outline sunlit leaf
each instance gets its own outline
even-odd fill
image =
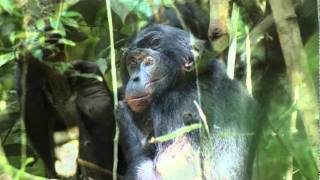
[[[65,17],[81,17],[81,14],[75,11],[66,11],[62,13],[62,16]]]
[[[58,29],[47,32],[50,34],[59,34],[64,37],[65,35],[66,37],[66,33],[64,28],[62,29]]]
[[[37,29],[42,30],[46,29],[45,28],[45,23],[43,19],[40,19],[36,21],[36,25]]]
[[[9,62],[10,61],[15,59],[15,53],[13,52],[9,52],[11,53],[8,53],[0,55],[0,67]]]
[[[114,12],[118,15],[119,15],[122,21],[123,22],[124,22],[126,17],[135,7],[139,2],[140,1],[134,0],[111,0],[111,7]]]
[[[171,0],[162,0],[163,5],[166,6],[171,6],[173,3],[173,1]]]
[[[65,25],[70,26],[76,28],[80,27],[79,26],[78,22],[73,19],[69,18],[61,18],[61,20]]]
[[[60,38],[58,42],[63,44],[71,46],[75,46],[76,45],[73,41],[63,38],[61,40]]]
[[[150,7],[151,5],[155,8],[157,8],[160,6],[161,2],[160,0],[156,0],[149,2],[151,1],[145,0],[111,0],[111,6],[113,11],[118,15],[119,15],[123,23],[125,20],[125,19],[130,12],[133,11],[138,15],[142,15],[146,17],[150,17],[152,15],[152,11]]]
[[[171,133],[158,137],[152,137],[149,142],[150,143],[162,142],[166,142],[167,141],[183,135],[194,130],[201,128],[201,124],[199,123],[195,123],[197,124],[193,124],[186,126],[174,131]]]
[[[86,78],[90,78],[98,80],[100,82],[104,81],[102,80],[104,79],[100,76],[92,73],[77,73],[73,76],[76,76]]]
[[[15,6],[14,2],[11,1],[13,0],[0,0],[0,6],[4,9],[11,14],[12,13],[13,13]]]
[[[49,20],[50,24],[52,28],[58,31],[61,31],[58,33],[62,35],[65,36],[66,32],[65,34],[65,29],[63,25],[60,21],[59,19],[52,17],[50,17]]]

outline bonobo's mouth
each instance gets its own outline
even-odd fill
[[[135,96],[128,96],[126,97],[127,101],[141,101],[150,97],[150,94],[146,93],[146,94]]]
[[[145,93],[147,94],[144,94],[136,96],[127,96],[126,99],[129,106],[134,112],[142,112],[150,102],[151,100],[151,94]]]

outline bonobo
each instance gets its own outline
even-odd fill
[[[111,92],[106,88],[105,83],[94,78],[88,78],[80,76],[75,76],[75,70],[78,74],[89,73],[98,76],[102,76],[97,65],[94,63],[86,61],[76,61],[71,64],[70,74],[61,75],[69,86],[72,92],[70,99],[73,100],[72,104],[76,107],[71,116],[76,118],[79,124],[72,124],[78,126],[80,131],[80,158],[100,166],[100,167],[111,170],[113,158],[113,138],[115,125],[113,114],[113,101]],[[53,133],[58,130],[63,130],[70,127],[64,123],[72,120],[61,117],[65,114],[59,114],[54,104],[58,100],[50,100],[51,87],[48,82],[53,81],[50,75],[53,70],[46,63],[28,56],[28,67],[26,80],[25,109],[24,119],[26,127],[27,134],[30,139],[33,146],[46,165],[49,177],[57,177],[54,167],[55,158],[54,151]],[[96,170],[84,167],[80,165],[81,172],[77,174],[81,176],[91,177],[95,179],[111,179],[111,177]],[[21,80],[22,62],[19,62],[17,72],[17,92],[21,100],[21,88],[22,90]],[[65,95],[62,90],[62,95]]]
[[[123,80],[126,86],[125,93],[125,100],[120,102],[117,115],[119,119],[121,140],[126,158],[129,164],[125,177],[127,179],[208,179],[247,180],[251,178],[251,170],[253,161],[255,145],[257,117],[258,108],[257,104],[240,83],[227,77],[224,66],[217,61],[211,61],[206,68],[196,77],[195,59],[193,47],[197,43],[188,32],[175,28],[163,25],[150,25],[139,32],[128,47],[123,59]],[[202,123],[201,128],[195,129],[186,133],[182,133],[167,141],[152,141],[153,137],[164,137],[164,135],[176,134],[196,123]],[[203,112],[206,118],[199,115]]]

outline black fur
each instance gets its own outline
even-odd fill
[[[149,143],[150,137],[157,137],[165,135],[187,125],[202,122],[194,102],[198,102],[206,116],[209,132],[209,136],[202,123],[202,128],[183,135],[187,140],[186,144],[191,144],[193,152],[200,152],[199,157],[202,178],[209,179],[247,180],[251,178],[251,168],[253,163],[255,140],[257,136],[258,106],[254,100],[240,83],[227,77],[224,66],[217,61],[212,61],[199,76],[199,85],[195,74],[188,79],[184,78],[187,74],[183,69],[186,59],[194,61],[195,58],[192,53],[191,35],[182,30],[162,25],[152,25],[141,31],[129,46],[126,57],[137,50],[151,52],[150,56],[155,58],[154,67],[143,69],[145,65],[138,64],[137,68],[131,73],[138,77],[131,77],[126,70],[124,79],[127,84],[125,95],[130,94],[130,97],[140,94],[143,90],[135,90],[134,87],[141,87],[136,83],[147,84],[143,80],[153,79],[154,74],[169,74],[169,76],[158,82],[150,89],[146,88],[145,92],[151,93],[151,97],[142,112],[136,112],[132,104],[127,105],[126,101],[120,103],[118,117],[120,121],[120,128],[122,141],[129,166],[125,179],[148,179],[165,178],[158,171],[159,166],[158,159],[167,155],[165,150],[178,144],[180,136],[167,142]],[[152,77],[139,77],[141,68]],[[147,161],[152,168],[148,170],[143,166]],[[189,179],[194,179],[198,175],[194,174]],[[171,160],[170,164],[179,162]],[[175,156],[182,156],[178,152]],[[160,58],[155,54],[160,53]],[[162,68],[156,66],[167,66]],[[132,99],[127,97],[127,101]],[[153,51],[145,50],[152,49]]]
[[[97,65],[94,63],[86,61],[79,61],[73,62],[69,73],[60,76],[61,80],[65,82],[69,91],[71,92],[69,99],[74,101],[70,101],[70,106],[74,106],[75,110],[70,113],[70,118],[65,118],[64,114],[59,114],[57,108],[53,104],[60,99],[50,99],[49,95],[52,90],[48,82],[54,81],[50,75],[54,70],[45,63],[31,57],[27,57],[28,67],[27,71],[25,95],[25,111],[24,118],[27,134],[32,144],[46,166],[48,173],[48,177],[57,177],[54,168],[55,157],[54,156],[54,148],[53,135],[55,131],[65,130],[71,126],[78,126],[80,131],[80,158],[100,166],[111,171],[113,160],[113,140],[115,125],[113,113],[113,100],[111,92],[106,87],[104,81],[99,81],[94,78],[87,78],[79,76],[74,76],[74,72],[81,73],[87,73],[98,76],[102,79],[102,75]],[[92,177],[96,179],[111,179],[111,177],[105,174],[87,167],[80,166],[81,171],[77,174],[79,178]],[[17,70],[17,90],[20,102],[21,101],[22,91],[21,77],[23,63],[19,62]],[[63,93],[62,96],[69,96]]]

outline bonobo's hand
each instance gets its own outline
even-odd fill
[[[117,121],[119,122],[120,128],[125,128],[125,129],[133,125],[132,115],[131,111],[128,106],[128,105],[125,101],[121,100],[123,101],[119,101],[119,104],[116,110],[115,115]]]

